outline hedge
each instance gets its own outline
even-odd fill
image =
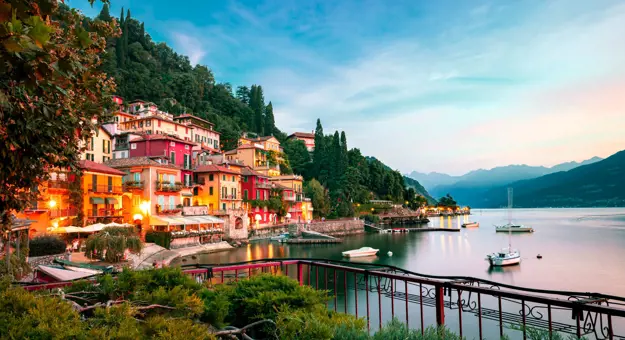
[[[30,240],[29,247],[29,256],[33,257],[37,256],[41,256],[63,254],[66,250],[66,243],[62,239],[55,235],[43,235],[41,236],[37,236]]]
[[[146,233],[145,239],[147,243],[154,243],[158,245],[167,249],[170,249],[170,246],[172,237],[170,232],[150,231]]]

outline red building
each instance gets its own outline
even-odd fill
[[[241,168],[241,188],[244,201],[268,201],[270,197],[271,185],[268,180],[267,176],[248,167]],[[266,206],[262,207],[256,206],[252,203],[249,207],[249,213],[250,222],[255,225],[268,224],[275,220],[275,212],[270,211]]]
[[[173,136],[158,134],[147,134],[130,140],[130,157],[139,157],[143,156],[154,157],[167,157],[170,164],[178,165],[181,169],[181,182],[186,185],[190,185],[193,177],[192,166],[192,148],[196,144]]]

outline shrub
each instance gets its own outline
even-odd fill
[[[65,252],[66,248],[66,243],[59,237],[55,235],[44,235],[38,236],[30,240],[29,247],[29,256],[33,257],[37,256],[41,256],[61,254]]]
[[[364,215],[363,216],[364,220],[369,223],[377,223],[379,222],[380,218],[378,215],[366,214]]]
[[[122,259],[126,250],[128,250],[133,253],[140,253],[143,247],[142,241],[140,239],[133,228],[117,227],[108,227],[96,234],[89,236],[86,242],[86,249],[85,256],[90,257],[95,253],[96,258],[104,258],[104,260],[111,263],[120,262]]]
[[[462,338],[456,334],[448,330],[444,327],[427,327],[421,335],[421,330],[410,329],[403,323],[396,318],[394,318],[372,336],[372,340],[448,340],[461,340]]]
[[[279,307],[276,323],[278,329],[277,334],[280,339],[323,339],[366,340],[370,338],[365,330],[366,320],[350,315],[328,311],[326,305],[318,305],[312,310],[294,310],[288,307]]]
[[[146,233],[145,238],[146,242],[150,243],[154,243],[158,245],[167,249],[170,249],[170,246],[172,237],[170,232],[151,231]]]

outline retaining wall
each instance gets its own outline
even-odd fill
[[[341,236],[348,235],[365,233],[364,224],[364,220],[354,219],[342,219],[340,220],[332,220],[321,222],[314,222],[310,224],[303,223],[297,224],[298,230],[298,234],[301,234],[301,230],[309,230],[333,236]]]

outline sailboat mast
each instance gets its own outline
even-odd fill
[[[509,239],[509,251],[511,251],[511,226],[512,228],[511,218],[513,203],[513,188],[509,187],[511,188],[508,188],[508,219]]]

